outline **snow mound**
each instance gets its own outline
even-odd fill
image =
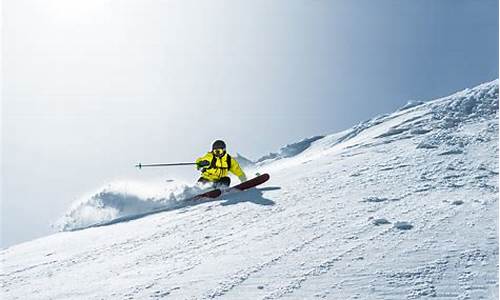
[[[233,158],[237,160],[239,164],[243,169],[251,167],[253,167],[255,163],[251,160],[247,158],[239,153],[237,153]]]
[[[425,102],[417,101],[411,101],[407,104],[392,114],[383,114],[362,122],[346,130],[325,136],[318,136],[285,146],[277,153],[272,153],[258,160],[257,162],[272,162],[284,158],[293,158],[302,163],[315,159],[319,156],[330,154],[334,151],[344,152],[348,155],[354,155],[351,150],[371,148],[407,139],[417,142],[416,149],[437,150],[440,155],[451,155],[462,154],[464,146],[473,143],[478,143],[490,140],[493,132],[497,129],[497,123],[490,123],[486,129],[468,134],[456,134],[457,129],[471,123],[476,123],[497,118],[498,114],[498,79],[470,89],[466,89],[449,96]]]
[[[201,187],[190,187],[185,184],[174,181],[165,184],[160,182],[147,184],[138,182],[115,182],[99,189],[94,193],[83,197],[75,202],[62,218],[60,218],[53,226],[60,231],[72,231],[112,222],[114,220],[125,220],[129,217],[153,212],[161,208],[175,207],[179,201],[189,198],[201,192]]]
[[[443,99],[442,103],[434,102],[432,119],[437,121],[438,126],[445,129],[453,127],[475,119],[486,119],[489,117],[498,113],[498,80],[483,84],[471,89],[467,89],[451,96]]]
[[[318,140],[323,138],[325,136],[312,136],[314,137],[307,138],[295,143],[288,144],[281,148],[278,152],[274,152],[264,156],[258,159],[255,163],[263,163],[263,162],[267,163],[278,160],[283,158],[287,158],[295,156],[301,153],[310,147],[312,143]]]
[[[399,111],[400,111],[406,110],[423,104],[426,102],[421,101],[409,100],[406,105],[405,105],[398,110]]]

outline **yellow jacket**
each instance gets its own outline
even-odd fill
[[[228,176],[229,171],[235,175],[242,181],[246,180],[246,176],[236,160],[231,157],[231,165],[229,170],[228,165],[228,159],[230,156],[226,153],[220,158],[215,156],[212,152],[208,152],[208,153],[201,157],[196,160],[196,164],[202,161],[207,161],[211,164],[208,167],[204,168],[201,177],[202,177],[210,181],[217,181],[224,177]],[[213,162],[214,158],[216,160]]]

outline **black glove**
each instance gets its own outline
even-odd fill
[[[202,161],[197,162],[197,167],[198,169],[208,167],[210,164],[210,162],[206,160],[202,160]]]

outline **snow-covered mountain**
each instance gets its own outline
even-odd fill
[[[444,299],[498,299],[498,79],[444,98],[424,103],[412,103],[393,113],[369,120],[340,133],[309,139],[287,146],[274,156],[260,160],[251,172],[269,172],[272,180],[258,189],[224,196],[218,200],[186,205],[180,199],[198,190],[182,184],[129,185],[125,190],[111,186],[77,202],[60,222],[61,229],[68,230],[80,229],[95,223],[121,218],[124,222],[76,231],[62,232],[5,249],[0,254],[2,268],[0,278],[3,299],[141,299],[160,298],[183,299],[412,299],[432,297]],[[162,213],[147,214],[158,207],[166,207]]]

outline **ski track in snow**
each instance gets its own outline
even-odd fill
[[[498,299],[498,80],[440,99],[425,103],[413,103],[394,113],[369,120],[341,133],[308,139],[285,147],[257,164],[258,171],[271,173],[271,180],[260,189],[224,196],[217,201],[174,207],[167,211],[120,223],[73,232],[63,232],[5,249],[0,252],[0,285],[4,299],[331,299]]]

